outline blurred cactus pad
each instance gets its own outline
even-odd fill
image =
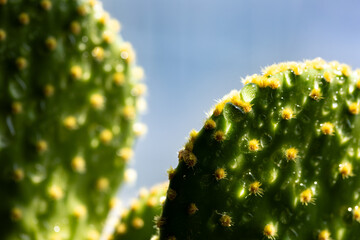
[[[155,220],[160,216],[163,202],[165,201],[167,188],[168,188],[168,182],[160,184],[153,186],[149,191],[145,187],[139,191],[139,197],[131,202],[129,209],[123,210],[120,218],[116,225],[114,234],[112,239],[117,240],[149,240],[152,236],[157,234],[156,222]]]
[[[189,140],[179,154],[179,163],[177,167],[169,170],[170,184],[162,215],[158,222],[162,240],[206,239],[236,239],[253,240],[257,239],[306,240],[358,240],[360,235],[360,104],[360,70],[352,71],[348,65],[317,59],[303,62],[287,62],[266,67],[261,75],[253,75],[244,79],[244,87],[239,91],[233,91],[219,102],[210,113],[202,129],[198,132],[192,130]]]
[[[135,65],[135,54],[130,44],[122,40],[118,33],[120,29],[119,23],[102,10],[101,4],[96,1],[66,0],[0,0],[0,167],[0,222],[0,239],[39,240],[81,239],[98,240],[109,210],[116,204],[115,193],[124,177],[126,163],[133,155],[132,147],[135,137],[143,134],[144,126],[136,121],[138,111],[144,107],[143,95],[146,89],[142,82],[143,70]]]

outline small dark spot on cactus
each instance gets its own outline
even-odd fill
[[[307,206],[310,203],[314,204],[315,200],[314,196],[313,198],[313,193],[311,189],[307,189],[302,192],[301,191],[300,197],[300,201],[302,204]]]
[[[135,217],[132,222],[133,223],[131,223],[134,228],[136,229],[140,229],[144,226],[144,222],[143,219],[142,219],[139,217]]]
[[[30,18],[28,14],[26,13],[21,13],[18,17],[19,23],[23,25],[28,25],[30,22]]]
[[[176,198],[177,194],[175,190],[174,190],[169,187],[168,191],[167,192],[167,198],[171,201],[172,201]]]
[[[218,181],[223,179],[226,178],[227,174],[227,173],[224,168],[220,168],[216,169],[216,170],[214,174],[216,180]]]
[[[215,128],[216,126],[216,124],[214,120],[210,119],[206,120],[206,121],[204,125],[204,128],[207,130],[211,130]]]
[[[258,181],[254,181],[256,182],[251,183],[249,188],[250,194],[254,194],[253,195],[262,197],[264,193],[263,189],[261,187],[262,184]]]
[[[322,124],[321,129],[322,133],[325,135],[333,135],[334,131],[334,126],[333,124],[329,122],[326,122]]]
[[[263,233],[266,238],[267,236],[267,238],[272,240],[276,239],[277,234],[277,230],[275,226],[271,223],[267,224],[264,228]]]
[[[221,225],[225,227],[231,227],[232,225],[232,221],[231,217],[224,213],[220,218],[220,220],[219,220]]]
[[[323,230],[319,233],[318,238],[318,240],[329,240],[331,239],[330,236],[331,235],[329,231],[327,230]]]
[[[225,133],[223,131],[219,130],[220,131],[216,131],[214,135],[214,139],[219,142],[220,142],[224,141],[226,137],[225,138]]]
[[[193,215],[199,210],[196,205],[195,203],[191,203],[188,208],[188,211],[187,211],[189,215]]]

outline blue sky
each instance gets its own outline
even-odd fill
[[[214,105],[215,101],[233,89],[241,89],[241,77],[259,72],[261,68],[272,63],[290,60],[300,61],[304,59],[319,57],[329,60],[336,60],[350,64],[354,68],[360,68],[360,1],[307,0],[158,0],[103,0],[103,7],[122,23],[122,37],[133,44],[138,56],[137,61],[145,70],[149,93],[147,98],[148,106],[147,114],[141,118],[148,126],[149,131],[146,137],[137,143],[135,158],[132,165],[138,172],[137,184],[123,194],[130,196],[134,194],[136,189],[142,186],[150,186],[167,178],[166,169],[177,164],[177,152],[183,145],[191,129],[200,129],[205,118],[205,113]]]

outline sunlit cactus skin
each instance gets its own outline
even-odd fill
[[[125,164],[133,155],[132,147],[136,136],[140,135],[144,128],[136,122],[138,109],[143,107],[143,94],[146,89],[141,80],[143,73],[141,69],[135,65],[135,55],[131,45],[118,36],[120,25],[102,10],[101,4],[95,1],[67,0],[20,0],[12,1],[0,0],[0,150],[0,239],[42,240],[75,239],[98,239],[107,215],[113,204],[116,191],[124,177]]]
[[[160,184],[154,186],[149,190],[145,189],[141,189],[139,193],[139,198],[132,201],[130,208],[125,210],[122,212],[120,220],[115,227],[115,231],[111,239],[116,240],[129,240],[133,239],[140,240],[149,240],[152,236],[157,234],[156,221],[159,217],[161,213],[162,205],[165,199],[168,186],[168,182]]]
[[[357,240],[360,235],[360,125],[359,110],[360,90],[360,71],[352,71],[348,65],[316,59],[302,63],[282,63],[265,68],[262,75],[255,75],[245,78],[245,85],[242,90],[232,92],[218,103],[199,132],[192,131],[189,141],[179,153],[179,163],[175,170],[169,170],[171,180],[161,219],[160,236],[161,240],[210,239],[236,239],[253,240],[257,239],[306,240]]]

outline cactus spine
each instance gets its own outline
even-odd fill
[[[357,240],[360,235],[360,151],[359,147],[360,133],[359,103],[360,99],[360,70],[352,71],[348,65],[316,59],[302,63],[289,62],[270,66],[264,69],[263,74],[247,77],[242,90],[232,92],[217,104],[200,131],[191,133],[189,141],[179,153],[179,163],[176,169],[169,171],[171,180],[161,219],[160,240],[187,239],[236,239],[331,240]]]
[[[87,1],[77,0],[26,0],[12,1],[0,0],[0,102],[1,106],[0,123],[0,195],[2,199],[0,206],[0,239],[80,239],[98,239],[108,212],[115,202],[114,195],[122,180],[126,163],[133,155],[132,147],[135,136],[142,134],[143,126],[135,123],[138,110],[143,104],[141,96],[146,89],[140,81],[143,74],[141,69],[135,65],[135,55],[130,44],[124,41],[116,34],[120,27],[119,23],[102,10],[101,4],[94,0]]]

